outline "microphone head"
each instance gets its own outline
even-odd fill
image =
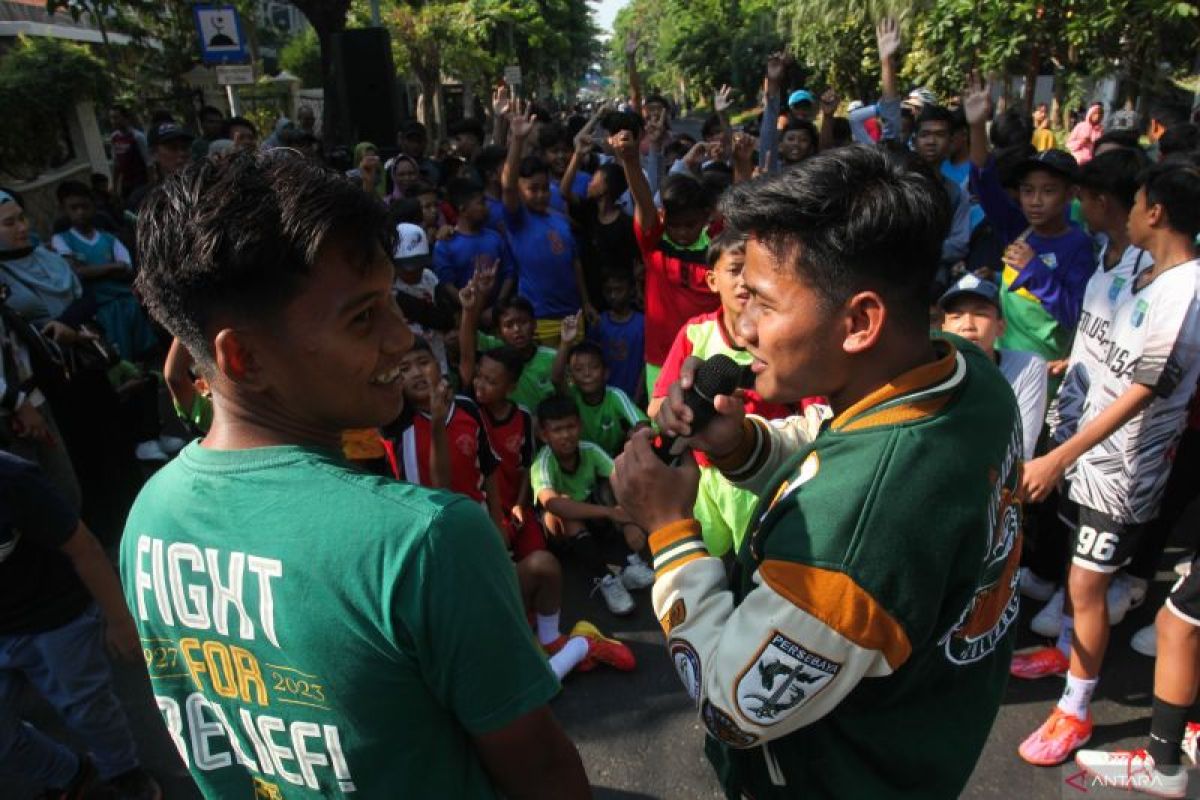
[[[698,367],[694,376],[693,388],[699,394],[710,401],[718,395],[730,395],[743,385],[745,372],[744,368],[726,354],[716,354],[707,359]]]

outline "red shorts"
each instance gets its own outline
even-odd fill
[[[532,508],[526,508],[525,513],[525,524],[519,526],[514,518],[510,517],[507,523],[510,547],[513,553],[515,561],[519,562],[532,553],[541,550],[547,549],[545,537],[541,524]]]

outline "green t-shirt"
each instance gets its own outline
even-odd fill
[[[600,403],[592,406],[586,402],[577,388],[572,385],[571,392],[582,421],[582,439],[598,445],[612,457],[622,450],[629,430],[642,422],[648,423],[648,417],[629,398],[621,389],[608,386]]]
[[[531,359],[526,363],[516,387],[507,398],[523,406],[532,413],[536,412],[537,405],[555,392],[551,376],[556,353],[555,349],[539,346]],[[477,334],[477,347],[482,351],[504,346],[504,342],[500,339],[481,332]]]
[[[548,446],[543,446],[535,458],[530,473],[533,495],[536,499],[542,490],[549,489],[580,502],[586,502],[599,481],[610,476],[613,469],[613,461],[599,446],[583,440],[579,445],[579,463],[572,473],[562,468],[558,460]]]
[[[511,562],[482,508],[462,497],[355,471],[332,452],[292,446],[218,452],[193,443],[145,485],[130,514],[120,550],[125,597],[139,627],[154,694],[170,734],[204,795],[211,798],[288,797],[495,797],[470,737],[495,731],[548,702],[559,687],[526,622]]]

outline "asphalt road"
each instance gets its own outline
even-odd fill
[[[563,628],[584,616],[629,644],[639,661],[633,674],[603,670],[569,676],[553,708],[579,749],[598,798],[665,798],[685,800],[722,797],[702,752],[703,731],[662,647],[662,635],[650,609],[648,592],[638,593],[636,613],[621,620],[609,615],[598,598],[589,598],[583,577],[569,567]],[[1036,682],[1011,682],[986,748],[963,797],[985,799],[1085,797],[1064,782],[1075,772],[1069,769],[1038,769],[1024,764],[1015,753],[1019,742],[1042,721],[1061,691],[1061,680],[1049,679]],[[1108,748],[1143,747],[1148,728],[1154,662],[1131,651],[1126,643],[1135,630],[1150,622],[1171,584],[1170,573],[1162,572],[1145,604],[1114,629],[1108,660],[1093,711],[1097,724],[1092,745]],[[116,687],[126,706],[146,765],[159,777],[168,800],[182,800],[199,797],[161,725],[144,676],[135,668],[126,666],[117,668]],[[28,719],[55,735],[74,741],[40,699],[27,693],[19,705]],[[32,797],[36,788],[12,775],[0,774],[0,799],[21,800]],[[1036,605],[1028,602],[1022,610],[1019,646],[1036,643],[1027,626]],[[880,736],[921,736],[921,730],[880,731]],[[1085,795],[1091,800],[1099,796],[1094,790]]]

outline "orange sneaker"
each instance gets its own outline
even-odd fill
[[[1010,666],[1010,674],[1014,677],[1025,679],[1035,679],[1051,676],[1061,676],[1067,672],[1070,664],[1069,659],[1056,647],[1043,647],[1028,648],[1014,653]]]
[[[1088,742],[1092,733],[1093,725],[1090,711],[1087,720],[1079,720],[1075,715],[1064,712],[1056,706],[1047,721],[1026,739],[1019,747],[1019,755],[1028,763],[1040,766],[1053,766],[1065,762],[1073,752]]]
[[[589,641],[589,653],[577,667],[575,671],[584,672],[592,670],[599,664],[605,664],[622,671],[632,671],[636,665],[635,657],[627,645],[613,638],[604,636],[593,624],[585,620],[579,620],[571,630],[569,637],[582,636]]]

